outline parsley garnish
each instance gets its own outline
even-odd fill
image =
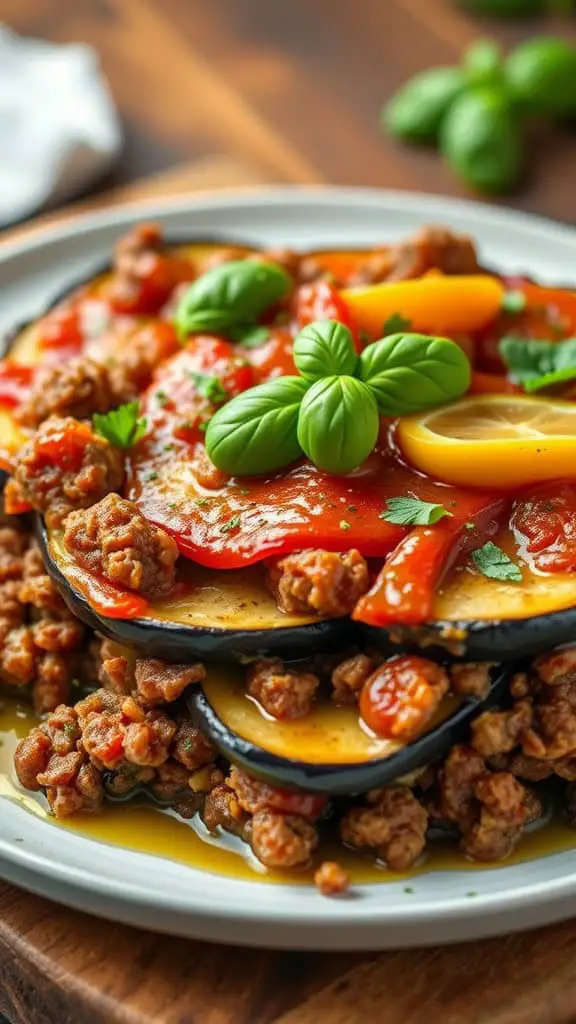
[[[389,498],[386,502],[386,510],[380,514],[379,518],[391,524],[404,526],[413,525],[433,525],[443,518],[452,514],[442,505],[426,502],[416,498],[408,497]]]
[[[255,324],[245,324],[231,328],[228,332],[229,337],[234,341],[240,344],[247,349],[253,349],[258,347],[269,339],[269,329],[263,325]]]
[[[339,528],[342,530],[346,531],[350,529],[351,528],[351,524],[347,521],[345,520],[341,520],[339,524]]]
[[[530,340],[511,335],[503,337],[499,344],[499,351],[510,372],[512,378],[523,385],[526,392],[530,393],[571,380],[576,379],[576,338],[570,338],[560,342],[553,342],[542,340]]]
[[[230,397],[228,391],[226,390],[217,376],[209,375],[196,372],[190,372],[189,375],[194,382],[199,395],[204,398],[215,404],[219,404],[227,401]]]
[[[144,474],[144,481],[149,482],[154,481],[158,479],[158,472],[154,470],[151,470]]]
[[[472,560],[481,573],[488,578],[505,581],[522,582],[522,573],[518,565],[514,563],[504,551],[492,542],[488,541],[481,547],[472,552]]]
[[[170,402],[170,399],[166,392],[162,390],[155,391],[155,397],[158,404],[163,408]]]
[[[411,326],[411,320],[402,315],[400,312],[395,312],[388,317],[385,321],[382,328],[384,336],[402,332],[408,330]]]
[[[95,432],[110,442],[113,446],[123,449],[131,447],[139,441],[146,433],[146,421],[143,417],[139,417],[139,404],[137,400],[123,405],[105,414],[94,413],[93,422]]]
[[[195,499],[194,502],[197,506],[201,507],[205,507],[209,505],[210,501],[210,499],[203,497],[202,497]]]
[[[234,515],[225,523],[220,527],[220,532],[226,533],[231,531],[240,527],[241,523],[241,519],[239,515]]]
[[[467,531],[471,531],[475,529],[475,525],[474,522],[469,521],[471,522],[465,522],[464,527]]]
[[[502,302],[502,311],[510,315],[515,315],[521,313],[526,307],[527,302],[526,297],[522,292],[516,290],[512,290],[505,293]]]

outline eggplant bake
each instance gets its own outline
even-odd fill
[[[153,800],[216,836],[232,832],[266,868],[302,870],[313,865],[319,891],[335,895],[350,884],[343,866],[322,856],[323,834],[397,872],[421,862],[439,834],[473,862],[501,861],[552,812],[576,820],[576,614],[576,292],[497,274],[480,265],[473,240],[434,226],[405,241],[368,250],[268,251],[220,241],[166,242],[158,226],[144,223],[117,243],[111,266],[67,290],[43,316],[11,333],[0,368],[0,448],[4,501],[0,538],[0,689],[5,700],[29,698],[38,720],[15,750],[18,784],[45,799],[55,817],[100,812],[117,799]]]

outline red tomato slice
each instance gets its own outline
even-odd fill
[[[545,572],[570,572],[576,570],[576,487],[566,483],[559,482],[553,485],[543,485],[517,501],[512,514],[510,525],[521,548],[529,557],[535,568]]]
[[[304,285],[297,289],[294,298],[294,314],[298,330],[315,320],[330,319],[338,321],[349,328],[353,334],[356,350],[361,351],[362,347],[356,332],[350,310],[335,287],[327,281],[320,281]]]
[[[271,329],[269,338],[260,345],[253,349],[242,350],[247,360],[253,368],[258,381],[262,382],[285,375],[296,375],[298,371],[295,366],[293,358],[293,338],[291,332],[283,327],[276,329]]]
[[[8,359],[0,360],[0,404],[12,408],[20,404],[28,395],[34,379],[35,371],[34,367],[19,364]]]

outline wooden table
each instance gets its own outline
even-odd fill
[[[380,101],[408,75],[433,62],[453,62],[462,46],[489,28],[511,43],[536,26],[482,24],[456,12],[446,0],[145,0],[0,0],[0,18],[19,30],[65,41],[82,39],[98,47],[124,120],[127,147],[117,171],[105,182],[110,190],[72,209],[199,189],[274,182],[334,182],[412,188],[463,195],[434,154],[395,147],[377,131]],[[559,1024],[576,1020],[576,925],[569,923],[527,934],[446,949],[382,954],[313,954],[241,950],[163,937],[90,918],[0,883],[0,1011],[16,1024],[381,1024]],[[511,205],[575,222],[576,135],[565,132],[539,148],[537,166]],[[34,230],[63,211],[18,230]],[[559,27],[576,39],[576,28]]]

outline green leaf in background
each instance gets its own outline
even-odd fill
[[[463,67],[469,82],[473,85],[498,85],[502,82],[504,63],[501,48],[497,43],[490,39],[480,39],[471,44],[464,52],[462,62]]]
[[[395,312],[389,316],[383,325],[382,330],[383,337],[393,334],[409,331],[411,324],[410,319],[405,317],[399,312]]]
[[[507,58],[505,68],[507,83],[512,94],[523,106],[528,113],[548,115],[557,118],[569,117],[576,114],[576,48],[561,38],[535,37],[519,45]]]
[[[389,523],[404,526],[413,525],[433,525],[443,518],[453,515],[443,505],[428,502],[412,497],[397,497],[386,500],[386,510],[378,517]]]
[[[476,88],[463,93],[451,106],[443,123],[440,137],[441,151],[454,171],[466,182],[478,190],[487,193],[501,193],[509,191],[518,181],[522,165],[521,134],[517,118],[503,90],[494,88]]]
[[[434,142],[438,135],[442,121],[449,107],[455,99],[466,88],[466,76],[459,67],[438,67],[423,72],[413,78],[393,96],[382,111],[382,121],[391,133],[399,138],[417,142]]]
[[[124,404],[105,414],[94,413],[93,424],[95,432],[104,438],[115,447],[122,449],[126,449],[136,444],[146,433],[146,421],[143,417],[139,417],[139,401]]]
[[[297,436],[298,412],[309,385],[302,377],[284,376],[247,390],[234,398],[215,413],[208,424],[205,441],[208,455],[215,465],[228,474],[237,476],[254,475],[273,471],[294,462],[302,453]]]
[[[236,326],[254,322],[266,310],[285,296],[292,286],[292,281],[288,274],[277,264],[254,259],[245,259],[226,262],[208,271],[197,279],[184,294],[177,308],[175,322],[180,337],[185,338],[188,334],[199,331],[225,331]]]
[[[480,548],[473,551],[471,555],[473,563],[483,575],[491,579],[513,582],[522,582],[522,573],[519,567],[509,557],[504,551],[492,542],[488,541]]]
[[[542,340],[527,339],[510,335],[503,337],[499,343],[499,352],[513,380],[523,385],[526,392],[531,393],[576,379],[576,337],[558,343]]]
[[[517,17],[534,15],[546,12],[548,0],[458,0],[458,5],[463,9],[477,14],[500,17]]]
[[[363,350],[358,362],[358,377],[368,385],[375,396],[380,414],[392,416],[414,413],[457,399],[466,392],[470,383],[470,363],[461,348],[449,339],[424,336],[419,334],[397,334],[376,342]]]
[[[311,461],[322,470],[335,475],[346,474],[361,465],[375,446],[379,430],[379,419],[376,401],[368,387],[356,378],[349,376],[333,376],[317,380],[309,389],[303,399],[298,419],[298,440],[302,449]]]
[[[304,327],[294,339],[293,354],[295,366],[306,380],[315,380],[322,377],[340,374],[351,375],[355,371],[357,358],[350,330],[336,320],[317,320]]]

